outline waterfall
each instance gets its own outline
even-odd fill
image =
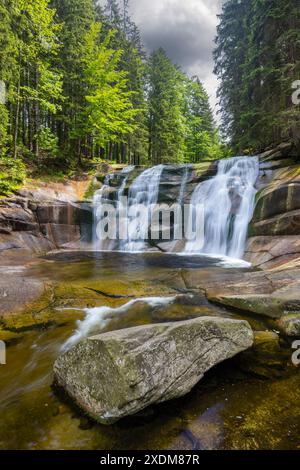
[[[249,223],[253,214],[256,191],[255,186],[259,171],[259,163],[257,157],[236,157],[229,159],[219,160],[217,175],[198,184],[192,195],[188,214],[189,218],[189,225],[194,219],[196,205],[203,204],[204,210],[204,245],[199,247],[199,241],[183,241],[177,244],[174,240],[174,251],[181,249],[183,253],[202,253],[241,259],[244,253]],[[101,216],[99,209],[104,204],[109,204],[116,208],[119,228],[126,234],[117,240],[98,240],[95,232],[94,241],[94,248],[102,250],[116,250],[128,252],[141,252],[149,250],[148,238],[149,224],[155,205],[158,201],[160,185],[167,182],[165,178],[162,182],[162,172],[168,178],[168,166],[159,165],[142,171],[133,181],[127,193],[128,181],[135,167],[130,166],[118,173],[107,175],[102,188],[94,194],[94,218],[95,224],[94,233]],[[183,205],[192,166],[186,165],[182,170],[181,179],[178,183],[178,196],[174,195],[174,199],[179,206]],[[169,177],[172,183],[173,171],[171,166]],[[144,206],[147,210],[138,210]],[[128,195],[127,201],[122,197]]]
[[[204,205],[204,214],[205,218],[204,233],[204,246],[200,247],[194,242],[190,241],[186,243],[184,252],[198,252],[217,255],[224,255],[235,258],[242,258],[244,253],[249,223],[253,215],[256,191],[255,186],[259,171],[259,165],[258,158],[254,157],[234,157],[234,158],[222,160],[218,162],[218,171],[216,176],[199,184],[192,195],[190,213],[190,217],[192,217],[193,211],[193,206],[200,203]]]
[[[93,201],[94,213],[94,249],[103,250],[116,250],[132,252],[135,251],[144,251],[147,247],[145,241],[148,237],[149,219],[151,215],[151,206],[157,203],[159,192],[159,186],[164,165],[159,165],[145,170],[135,179],[130,187],[128,195],[127,207],[123,207],[123,198],[128,180],[135,167],[131,166],[124,169],[117,177],[123,180],[116,194],[111,184],[116,175],[112,174],[106,176],[103,187],[95,193]],[[114,204],[117,209],[120,225],[128,225],[128,236],[126,240],[99,240],[96,233],[96,226],[100,219],[99,210],[104,203]],[[143,205],[149,210],[141,215],[139,212],[139,205]]]
[[[120,207],[122,203],[122,198],[124,194],[129,177],[132,172],[135,168],[135,166],[128,166],[121,171],[117,176],[122,181],[118,191],[116,195],[114,194],[112,200],[110,196],[112,193],[113,187],[112,189],[111,183],[115,176],[115,174],[108,174],[105,178],[103,185],[101,189],[95,192],[93,199],[94,226],[93,229],[93,243],[94,249],[103,250],[111,250],[115,248],[116,241],[103,240],[99,240],[97,236],[96,231],[97,224],[99,220],[99,209],[103,203],[108,203],[113,204],[115,200],[115,203]]]
[[[148,239],[149,217],[151,214],[151,205],[155,205],[157,203],[159,194],[159,187],[164,166],[163,165],[159,165],[146,170],[135,179],[129,190],[128,201],[128,212],[129,216],[128,225],[128,239],[122,244],[121,249],[124,251],[144,251],[146,246],[144,240]],[[138,210],[138,205],[144,205],[148,210],[148,214],[146,211],[141,217]]]
[[[179,194],[177,202],[180,205],[182,205],[184,201],[185,194],[187,183],[188,181],[191,168],[191,165],[185,165],[184,168],[184,174],[183,176]]]

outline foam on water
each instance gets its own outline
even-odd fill
[[[83,339],[91,335],[95,332],[100,330],[106,326],[108,322],[116,316],[127,313],[131,307],[138,303],[142,303],[141,307],[147,305],[153,308],[170,304],[175,300],[175,297],[147,297],[145,298],[139,298],[131,300],[123,305],[115,308],[104,306],[88,309],[84,309],[85,315],[84,320],[77,321],[77,328],[73,335],[67,340],[62,347],[62,351],[66,351]]]

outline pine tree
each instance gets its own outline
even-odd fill
[[[57,65],[63,74],[63,94],[65,98],[64,105],[55,125],[60,147],[66,156],[70,157],[75,156],[80,163],[83,154],[87,155],[92,144],[86,140],[82,140],[78,137],[81,123],[78,119],[78,117],[86,105],[86,86],[84,82],[83,57],[84,46],[87,32],[89,32],[92,25],[95,19],[95,14],[94,5],[92,0],[52,0],[52,5],[56,10],[57,22],[62,23],[62,29],[59,37],[61,45],[60,51],[57,60]]]
[[[17,154],[19,139],[22,138],[22,142],[35,152],[36,157],[39,157],[39,143],[41,127],[48,114],[56,112],[61,95],[61,75],[51,67],[51,59],[57,52],[58,45],[57,40],[57,34],[59,27],[54,21],[54,12],[49,6],[49,0],[14,0],[10,8],[11,27],[14,32],[14,39],[16,63],[13,77],[9,86],[9,103],[12,109],[11,116],[13,135],[14,158]]]
[[[166,163],[175,163],[184,161],[185,143],[185,120],[183,115],[184,101],[184,77],[177,67],[173,65],[163,49],[159,49],[152,54],[149,60],[148,67],[148,94],[149,116],[149,158],[153,164]]]
[[[2,156],[5,147],[8,142],[9,134],[9,110],[6,102],[8,99],[8,94],[17,69],[17,50],[15,41],[16,39],[12,28],[13,24],[12,11],[13,4],[12,0],[4,0],[0,5],[0,72],[1,90],[0,113],[0,157]]]
[[[233,145],[238,151],[245,149],[254,152],[289,137],[292,129],[295,125],[299,125],[299,108],[293,105],[291,99],[291,88],[293,81],[298,79],[300,70],[300,15],[299,0],[229,0],[224,4],[218,29],[217,46],[215,53],[216,65],[216,72],[222,82],[219,92],[221,103],[225,133],[231,137]]]
[[[220,157],[220,149],[217,134],[211,109],[210,108],[208,95],[198,77],[194,77],[190,80],[186,79],[186,105],[185,114],[187,130],[186,141],[186,147],[185,158],[187,162],[198,162],[204,159],[215,158]]]

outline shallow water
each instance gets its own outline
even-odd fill
[[[177,320],[204,315],[220,315],[240,318],[240,314],[210,305],[197,293],[189,290],[182,280],[182,270],[197,270],[200,279],[205,280],[215,275],[226,275],[233,272],[220,267],[218,260],[199,256],[188,257],[158,254],[82,253],[62,253],[43,260],[33,265],[27,275],[56,283],[50,301],[42,307],[33,306],[33,314],[42,312],[46,320],[28,331],[18,332],[8,343],[6,366],[0,366],[1,387],[0,394],[1,425],[0,430],[0,448],[5,449],[228,449],[295,449],[300,447],[300,378],[298,370],[292,367],[286,359],[289,353],[288,346],[284,342],[278,356],[276,370],[271,369],[270,378],[262,378],[248,369],[240,358],[224,363],[208,373],[189,395],[181,399],[147,409],[139,416],[129,418],[109,427],[100,426],[89,420],[52,386],[52,366],[62,346],[75,331],[78,320],[83,320],[85,316],[83,309],[101,307],[118,308],[133,299],[148,297],[177,297],[175,302],[152,305],[144,302],[135,302],[123,313],[110,317],[105,324],[99,324],[98,331],[106,331],[154,322]],[[250,318],[253,329],[262,330],[272,327],[260,319]]]

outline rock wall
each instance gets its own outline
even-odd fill
[[[42,254],[54,249],[67,247],[82,241],[82,242],[89,241],[92,223],[92,214],[90,205],[86,203],[67,203],[55,201],[45,202],[41,202],[22,197],[16,197],[0,200],[0,250],[2,261],[5,255],[20,257],[28,254]]]
[[[291,143],[284,143],[274,149],[270,150],[259,156],[260,160],[260,176],[258,184],[259,190],[256,200],[256,205],[252,222],[249,228],[249,237],[246,252],[246,258],[256,266],[264,268],[271,268],[296,259],[300,257],[300,162]]]

